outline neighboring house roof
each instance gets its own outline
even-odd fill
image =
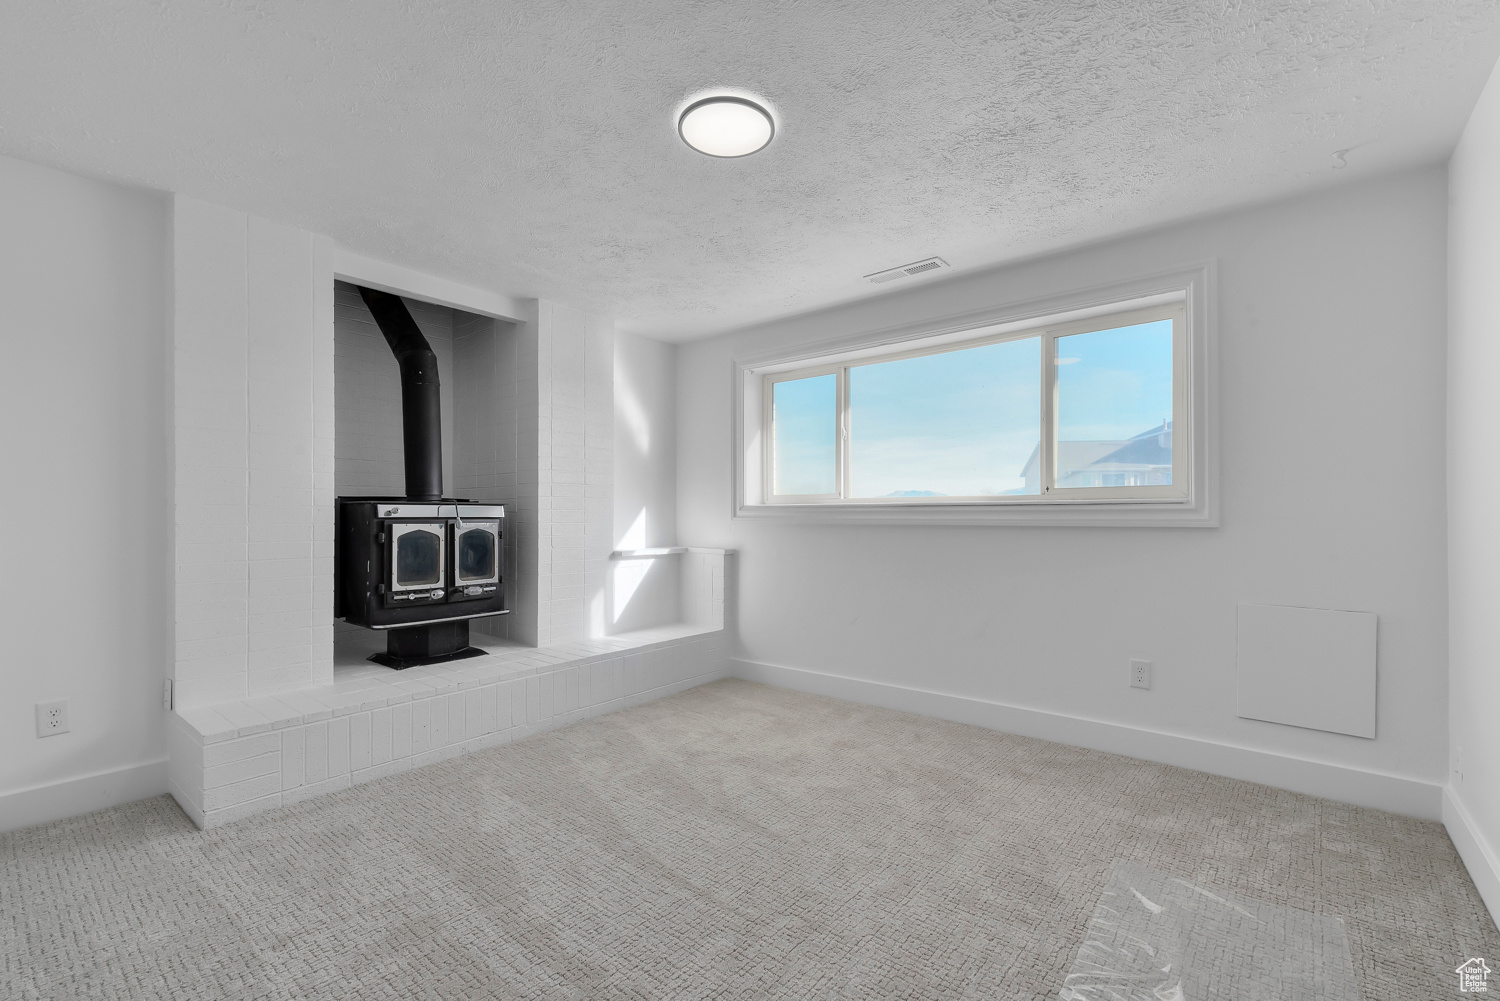
[[[1171,421],[1165,421],[1160,425],[1127,439],[1068,441],[1058,441],[1058,467],[1067,470],[1094,469],[1104,471],[1121,471],[1148,466],[1170,466],[1172,462],[1171,448],[1162,446],[1161,437],[1171,433]],[[1037,445],[1023,468],[1022,477],[1032,477],[1038,473],[1040,458],[1040,444]]]
[[[1145,438],[1132,439],[1127,444],[1092,464],[1096,466],[1107,464],[1114,464],[1135,466],[1146,465],[1170,465],[1172,461],[1172,449],[1168,446],[1164,447],[1161,443],[1162,434],[1158,433]]]

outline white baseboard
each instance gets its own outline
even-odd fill
[[[160,795],[168,791],[168,759],[162,759],[131,765],[52,783],[44,784],[0,794],[0,832],[28,827]]]
[[[1442,820],[1481,897],[1493,918],[1500,923],[1500,857],[1475,823],[1468,811],[1451,786],[1446,786],[1444,790]]]
[[[731,673],[736,678],[1088,748],[1158,762],[1433,821],[1443,819],[1443,787],[1436,783],[1144,729],[967,697],[737,659],[731,661]]]

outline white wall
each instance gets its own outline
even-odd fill
[[[167,209],[164,198],[0,157],[0,329],[3,333],[5,385],[0,395],[0,447],[6,472],[0,507],[7,530],[0,568],[0,634],[7,644],[0,660],[0,830],[166,791],[162,690],[169,654],[170,520],[164,273]],[[39,740],[34,734],[33,705],[54,697],[69,699],[72,732]]]
[[[679,531],[696,544],[739,549],[740,671],[788,683],[913,706],[987,707],[977,718],[1020,720],[1042,735],[1210,768],[1293,784],[1316,773],[1305,789],[1435,817],[1446,756],[1446,614],[1444,472],[1445,174],[1434,167],[1152,232],[988,273],[971,275],[681,346],[679,353]],[[798,345],[1112,282],[1210,259],[1217,260],[1223,527],[1198,529],[801,525],[730,518],[730,359],[736,352]],[[1369,740],[1237,718],[1235,707],[1235,608],[1242,601],[1379,612],[1378,737]],[[1135,656],[1156,662],[1153,691],[1127,688],[1127,661]],[[961,697],[943,702],[916,695],[918,689]],[[849,683],[812,678],[806,671],[857,680]],[[1304,760],[1342,767],[1303,768]]]
[[[633,334],[617,333],[614,350],[614,456],[613,547],[621,550],[676,546],[676,346]],[[680,618],[679,597],[682,558],[672,557],[619,561],[611,565],[606,599],[609,632],[622,632],[676,621]]]
[[[1500,734],[1495,712],[1500,705],[1500,498],[1500,465],[1493,459],[1500,422],[1500,216],[1500,73],[1498,69],[1483,93],[1450,164],[1449,245],[1448,545],[1450,617],[1450,729],[1451,739],[1449,829],[1492,912],[1500,913]]]

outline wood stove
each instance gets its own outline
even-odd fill
[[[503,575],[504,507],[442,497],[440,393],[435,356],[399,296],[360,287],[361,294],[401,366],[403,434],[407,497],[339,497],[336,503],[335,616],[367,628],[386,631],[387,651],[369,659],[396,669],[481,655],[482,651],[469,646],[469,621],[506,613]]]
[[[506,613],[502,574],[504,507],[449,499],[436,503],[411,502],[401,498],[342,497],[337,503],[336,617],[374,630],[387,630],[387,652],[370,659],[397,668],[481,654],[467,645],[469,620]],[[440,634],[457,643],[461,633],[462,643],[451,651],[433,639]],[[436,633],[422,628],[443,625]]]

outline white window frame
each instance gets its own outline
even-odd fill
[[[749,353],[734,360],[735,443],[733,516],[833,522],[1064,525],[1079,527],[1141,525],[1205,527],[1217,526],[1217,463],[1213,398],[1214,373],[1209,299],[1214,267],[1211,262],[1191,269],[949,317],[941,320],[820,341],[795,351]],[[1041,337],[1043,492],[1039,495],[924,498],[851,498],[849,449],[849,368],[1032,337]],[[1055,485],[1057,392],[1056,347],[1057,338],[1168,318],[1173,320],[1173,484],[1129,487],[1059,487]],[[837,389],[835,448],[841,495],[791,496],[772,494],[773,459],[770,429],[773,387],[781,381],[835,374]]]
[[[774,388],[777,383],[831,375],[835,376],[836,394],[834,426],[830,429],[835,439],[835,481],[839,481],[848,468],[847,403],[847,365],[826,365],[808,369],[798,369],[790,372],[768,373],[763,377],[763,423],[769,426],[774,409]],[[774,451],[770,434],[762,434],[764,452],[762,493],[769,503],[825,503],[841,501],[848,493],[847,482],[838,482],[838,492],[830,494],[788,495],[774,493]]]

